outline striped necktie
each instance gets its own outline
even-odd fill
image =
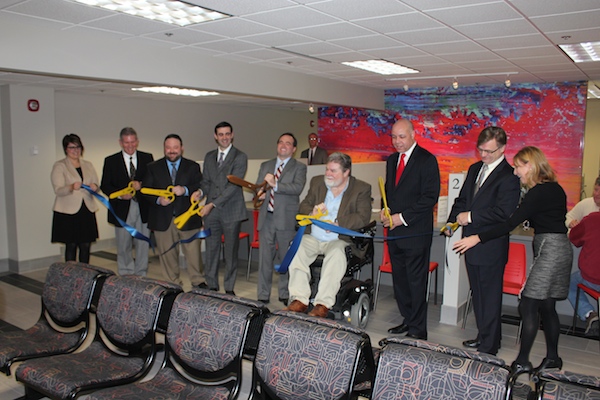
[[[274,189],[273,187],[270,191],[269,196],[269,200],[267,209],[269,212],[273,212],[274,208]],[[284,165],[284,163],[280,163],[279,167],[278,167],[274,177],[276,182],[277,182],[283,169]]]

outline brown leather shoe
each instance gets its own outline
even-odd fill
[[[306,313],[308,306],[297,300],[294,300],[290,305],[282,310],[285,311],[289,311],[301,313]]]
[[[313,316],[317,317],[326,318],[328,314],[329,310],[330,309],[321,304],[318,304],[314,306],[314,307],[308,314],[309,316]]]

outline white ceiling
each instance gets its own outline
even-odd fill
[[[229,18],[182,28],[79,4],[69,0],[0,0],[0,17],[33,20],[76,35],[83,30],[102,36],[168,48],[175,52],[193,52],[208,57],[291,71],[373,88],[386,89],[402,88],[407,83],[411,88],[422,87],[449,86],[455,78],[463,85],[502,84],[508,76],[512,83],[531,83],[587,80],[600,82],[600,62],[574,64],[556,45],[600,40],[600,1],[596,0],[350,0],[190,0],[186,2],[231,14]],[[131,84],[24,74],[11,71],[0,71],[0,84],[32,84],[52,87],[59,92],[87,92],[103,90],[117,96],[131,96]],[[419,70],[418,74],[388,77],[344,66],[340,62],[382,58]],[[294,107],[293,103],[279,100],[242,96],[231,93],[223,96],[189,100],[272,107]]]

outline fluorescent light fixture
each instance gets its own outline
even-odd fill
[[[365,70],[383,75],[405,74],[416,73],[420,72],[420,71],[397,64],[393,63],[383,60],[368,60],[364,61],[342,62],[343,65]]]
[[[587,97],[588,99],[593,98],[600,98],[600,88],[591,82],[589,82],[588,85],[588,95]]]
[[[73,0],[83,4],[142,17],[153,20],[160,21],[180,26],[185,26],[219,19],[231,16],[230,15],[197,6],[174,0]]]
[[[585,43],[573,44],[569,44],[559,45],[560,48],[576,63],[596,61],[600,61],[600,42],[583,42]]]
[[[173,87],[167,87],[164,86],[160,87],[150,87],[132,88],[131,91],[140,91],[150,93],[167,94],[172,95],[189,96],[194,97],[219,95],[220,93],[216,92],[195,90],[196,89],[185,89]]]

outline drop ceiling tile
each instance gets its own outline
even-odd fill
[[[489,22],[505,20],[510,20],[522,18],[518,13],[507,4],[503,2],[487,3],[446,9],[427,11],[430,16],[446,24],[453,26],[467,24],[471,24],[474,22]]]
[[[162,32],[145,35],[146,37],[182,45],[198,44],[206,42],[210,42],[225,39],[221,36],[183,28],[175,28]]]
[[[290,61],[295,60],[298,56],[293,56],[289,53],[281,52],[268,48],[258,48],[258,49],[241,52],[238,54],[245,56],[265,61],[278,59],[279,60]]]
[[[452,29],[445,27],[440,27],[438,28],[422,30],[409,31],[397,33],[391,33],[387,35],[408,45],[416,45],[438,43],[458,41],[461,41],[466,39],[464,35]]]
[[[340,22],[338,23],[294,29],[292,31],[318,40],[329,41],[338,39],[355,38],[357,37],[373,35],[372,31],[363,28],[347,22]]]
[[[282,46],[306,43],[316,42],[316,40],[305,36],[290,32],[284,31],[277,31],[274,32],[244,37],[244,41],[255,43],[270,47],[278,47]]]
[[[600,20],[600,9],[596,10],[591,10],[583,12],[557,15],[552,16],[534,17],[531,20],[536,26],[544,32],[552,32],[569,30],[571,29],[576,30],[590,28],[597,28]]]
[[[488,51],[480,51],[476,52],[469,52],[449,54],[443,55],[439,55],[439,57],[445,60],[458,63],[458,62],[473,61],[497,60],[501,59],[498,55]]]
[[[301,54],[313,56],[317,56],[323,54],[327,54],[344,52],[347,50],[342,47],[338,46],[334,44],[325,42],[316,42],[314,43],[309,43],[297,45],[283,46],[279,46],[279,48]]]
[[[111,11],[85,5],[64,1],[31,0],[6,8],[6,10],[13,12],[31,16],[76,24],[80,24],[89,21],[113,15]]]
[[[426,54],[425,53],[415,48],[407,46],[396,46],[398,47],[380,49],[372,50],[365,50],[361,52],[375,58],[385,59],[389,61],[401,59],[406,59],[409,57],[413,57],[418,56]],[[411,67],[402,62],[401,61],[400,64],[405,65]]]
[[[545,46],[551,44],[543,35],[537,34],[532,35],[512,36],[501,38],[481,39],[477,42],[487,48],[494,51],[502,49],[521,48]]]
[[[432,10],[434,9],[449,8],[470,5],[476,5],[481,3],[481,0],[446,0],[442,1],[438,0],[402,0],[402,2],[420,10]]]
[[[536,1],[526,0],[511,0],[511,3],[522,12],[529,17],[534,17],[548,15],[562,14],[596,9],[600,9],[600,3],[596,0],[579,0],[575,1],[553,0]]]
[[[389,38],[385,36],[377,35],[372,35],[372,36],[353,38],[335,40],[331,40],[331,43],[338,45],[351,50],[358,51],[366,50],[371,49],[377,49],[403,46],[403,44],[393,39]]]
[[[508,36],[535,34],[539,32],[532,23],[522,18],[517,19],[494,22],[492,21],[456,26],[455,29],[468,37],[476,40],[488,38],[500,38]]]
[[[415,46],[416,48],[421,50],[427,53],[434,54],[440,56],[448,54],[455,54],[460,53],[471,52],[484,51],[485,49],[477,43],[470,41],[463,41],[455,42],[432,44],[426,44]]]
[[[114,13],[112,16],[82,24],[82,26],[91,27],[114,32],[123,33],[130,35],[141,35],[172,30],[175,26],[162,22],[149,20],[141,17],[137,17],[118,13]]]
[[[219,0],[186,0],[186,2],[196,5],[236,16],[241,16],[272,10],[294,6],[296,2],[288,0],[269,0],[253,1]]]
[[[302,28],[308,25],[313,26],[339,22],[339,20],[324,14],[305,7],[291,7],[247,16],[246,18],[249,20],[287,30],[287,29]]]
[[[411,7],[408,7],[395,0],[379,0],[375,1],[353,0],[333,0],[312,4],[310,7],[335,16],[341,19],[349,21],[377,17],[383,15],[388,15],[405,13],[413,11]]]
[[[508,59],[540,56],[539,57],[549,56],[553,56],[560,57],[565,60],[569,59],[558,48],[554,46],[548,45],[549,46],[529,47],[525,48],[509,49],[505,49],[497,50],[496,53],[501,56]]]
[[[255,50],[263,47],[252,43],[248,43],[240,40],[234,39],[225,39],[227,40],[222,40],[194,45],[193,47],[223,52],[226,53],[234,53],[246,51],[251,50]]]
[[[560,31],[548,33],[546,35],[554,44],[591,42],[600,41],[600,27],[596,28],[590,28],[588,29]]]
[[[205,23],[192,25],[188,27],[189,29],[208,32],[230,38],[236,38],[250,35],[254,35],[273,31],[273,28],[268,26],[236,17],[221,19]]]
[[[391,33],[437,28],[443,25],[428,16],[415,12],[411,13],[389,16],[384,16],[376,18],[354,21],[356,24],[380,33],[386,34]]]

